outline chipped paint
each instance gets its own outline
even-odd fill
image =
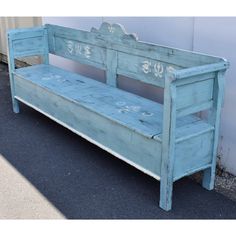
[[[53,78],[49,77],[42,77],[41,80],[48,81],[46,80],[51,80]]]
[[[122,108],[117,110],[119,111],[117,112],[122,113],[126,113],[130,111],[126,108]]]
[[[119,101],[115,103],[117,106],[122,106],[126,105],[126,102],[123,101]]]
[[[142,112],[142,115],[145,116],[153,116],[153,113],[145,111],[146,112]]]
[[[164,68],[163,64],[159,62],[157,63],[155,63],[153,67],[154,69],[154,74],[156,77],[160,77],[161,78],[163,76]]]
[[[119,109],[118,110],[119,113],[136,112],[139,112],[141,108],[140,106],[134,106],[132,105],[130,106],[127,105]]]
[[[60,77],[62,76],[58,75],[53,76],[57,79],[62,78]]]
[[[63,77],[61,75],[53,74],[50,73],[41,78],[41,80],[48,81],[49,80],[56,79],[58,81]]]
[[[138,112],[141,108],[140,106],[130,106],[129,109],[134,112]]]

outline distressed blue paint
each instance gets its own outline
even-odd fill
[[[50,91],[51,93],[59,95],[72,102],[85,107],[90,110],[131,129],[149,138],[162,133],[163,108],[162,105],[136,95],[129,93],[125,91],[108,86],[102,83],[74,73],[49,65],[35,65],[33,66],[16,69],[15,75]],[[182,117],[177,120],[177,129],[188,125],[200,120],[195,116],[189,116],[187,117]]]
[[[90,32],[52,25],[48,25],[38,28],[13,30],[8,32],[9,65],[11,89],[14,112],[19,112],[18,100],[23,102],[76,133],[151,176],[161,181],[160,190],[160,207],[170,211],[172,203],[172,190],[174,181],[200,170],[204,170],[203,186],[208,189],[213,189],[214,182],[220,113],[223,95],[224,73],[228,66],[228,62],[221,58],[168,47],[140,42],[134,34],[127,34],[122,25],[103,23],[99,29],[92,28]],[[163,105],[116,88],[117,84],[117,75],[123,75],[156,86],[164,88],[164,101]],[[66,71],[56,67],[49,65],[48,54],[50,53],[102,69],[106,71],[106,84],[101,83],[84,76]],[[15,69],[14,58],[41,54],[44,64]],[[193,113],[212,108],[208,120],[202,120]]]

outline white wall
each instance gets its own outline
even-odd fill
[[[236,73],[236,56],[235,52],[236,44],[236,17],[217,17],[213,18],[203,17],[120,17],[69,17],[65,18],[55,17],[43,17],[43,23],[49,23],[90,30],[91,27],[99,27],[103,20],[112,23],[116,22],[123,24],[128,32],[132,33],[136,32],[140,40],[147,41],[184,49],[197,51],[223,57],[229,60],[231,65],[229,70],[226,75],[226,85],[224,106],[222,112],[220,145],[219,146],[219,153],[221,156],[221,164],[231,173],[236,174],[236,160],[235,156],[236,150],[236,110],[233,105],[236,104],[236,80],[233,78]],[[98,79],[102,80],[104,76],[101,72],[93,71],[87,68],[84,68],[75,63],[68,61],[64,61],[56,57],[52,57],[51,62],[56,65],[62,66],[67,69],[74,71],[81,71],[86,74],[89,73],[94,77],[98,75]],[[161,99],[155,95],[157,90],[153,88],[139,84],[131,85],[127,81],[120,84],[138,94],[142,94],[155,100]]]

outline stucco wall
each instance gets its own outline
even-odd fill
[[[111,23],[115,22],[123,24],[128,32],[136,32],[140,40],[147,41],[170,46],[189,50],[193,50],[218,56],[224,57],[230,61],[231,66],[226,75],[226,90],[224,106],[222,112],[219,152],[221,156],[221,164],[231,173],[236,174],[236,160],[235,156],[236,150],[236,110],[234,106],[236,103],[236,80],[233,78],[236,73],[236,56],[234,52],[236,44],[236,31],[234,30],[236,23],[236,17],[174,17],[149,17],[147,18],[139,17],[69,17],[65,18],[55,17],[43,17],[43,23],[49,23],[88,30],[93,26],[98,27],[104,20]],[[76,63],[53,56],[51,56],[51,63],[55,64],[76,72],[81,71],[86,74],[89,74],[93,77],[97,77],[101,80],[105,78],[102,71],[94,71],[89,68],[80,66]],[[124,81],[120,85],[139,94],[143,94],[156,100],[160,100],[160,97],[156,96],[157,90],[150,87],[151,86],[144,87],[139,84],[131,85],[128,81]]]

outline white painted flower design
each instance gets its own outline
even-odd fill
[[[66,45],[67,43],[67,49],[70,54],[73,54],[74,49],[74,45],[73,41],[67,41]]]
[[[82,54],[82,48],[80,44],[78,42],[75,47],[75,54],[78,55]]]
[[[150,72],[151,72],[151,67],[150,69],[151,65],[151,62],[149,61],[143,61],[142,68],[143,72],[146,74]]]
[[[84,55],[86,58],[90,58],[91,54],[91,47],[87,45],[84,47]]]
[[[174,67],[170,66],[167,67],[167,72],[171,73],[175,71]]]
[[[110,33],[114,33],[115,30],[113,26],[108,26],[108,30]]]
[[[155,63],[153,67],[154,69],[154,74],[156,77],[160,77],[161,78],[163,74],[164,70],[164,67],[162,63],[158,62],[159,63]]]

